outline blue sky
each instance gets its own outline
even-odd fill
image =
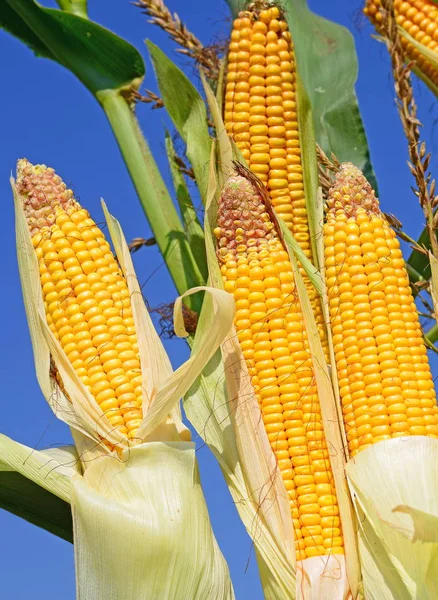
[[[0,370],[2,413],[0,432],[37,449],[71,442],[68,428],[53,417],[38,387],[34,373],[32,353],[22,301],[15,252],[13,205],[8,179],[18,157],[25,157],[34,162],[43,162],[55,168],[97,220],[101,219],[100,197],[105,198],[112,213],[118,217],[128,238],[150,236],[149,229],[103,112],[91,96],[69,72],[47,60],[37,59],[19,42],[0,32],[0,78],[4,82],[0,103],[0,194],[2,209],[2,251],[4,271],[0,297],[0,313],[3,317]],[[422,214],[410,189],[412,180],[406,164],[407,156],[406,144],[394,105],[392,85],[385,48],[370,38],[372,29],[361,15],[359,0],[309,0],[310,7],[316,12],[348,27],[355,37],[360,67],[357,91],[380,189],[380,198],[385,211],[394,213],[404,223],[409,234],[416,237],[422,228]],[[0,577],[3,597],[16,600],[61,598],[71,600],[75,597],[72,545],[0,510]],[[202,447],[198,452],[202,480],[216,537],[230,567],[237,599],[262,600],[254,554],[221,477],[219,469],[206,448]],[[146,18],[128,1],[89,0],[90,17],[131,42],[141,51],[147,62],[146,88],[157,90],[143,41],[147,37],[157,44],[193,76],[196,69],[174,51],[175,47],[161,30],[148,24]],[[230,23],[228,10],[223,0],[168,0],[169,9],[178,12],[188,27],[205,43],[227,32]],[[157,249],[151,246],[134,255],[137,272],[150,306],[172,301],[175,293]],[[164,111],[151,111],[148,106],[139,106],[138,117],[167,182],[169,178],[164,149],[163,123],[170,125]],[[423,134],[432,155],[431,167],[436,173],[438,137],[435,123],[438,113],[434,97],[421,85],[416,85],[419,115],[424,125]],[[179,365],[188,356],[183,342],[173,340],[166,345],[174,365]]]

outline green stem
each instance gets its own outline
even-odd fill
[[[87,5],[87,0],[56,0],[61,10],[79,16],[83,18],[88,19]]]
[[[425,278],[415,269],[408,263],[406,263],[406,268],[411,282],[416,283],[421,281],[425,281]]]
[[[425,336],[429,342],[434,343],[437,341],[438,341],[438,324],[435,324],[425,335]]]
[[[152,231],[178,292],[182,293],[195,286],[204,285],[205,282],[196,263],[178,214],[136,118],[133,111],[119,92],[107,90],[96,95],[106,114],[133,182]],[[192,309],[198,311],[200,307],[199,295],[189,296],[188,300],[193,299],[189,304]]]

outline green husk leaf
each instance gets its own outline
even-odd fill
[[[297,72],[296,96],[299,136],[300,142],[304,189],[306,201],[306,207],[312,253],[313,258],[317,271],[319,267],[318,254],[316,246],[317,240],[321,235],[322,221],[318,221],[317,206],[316,200],[318,185],[318,168],[316,150],[315,130],[311,107],[309,98]],[[298,257],[301,264],[304,269],[303,257]]]
[[[424,280],[429,280],[431,276],[431,271],[430,264],[427,252],[426,253],[420,252],[417,250],[413,249],[406,263],[419,274]],[[425,227],[418,238],[417,243],[419,246],[427,250],[431,250],[431,245],[427,227]]]
[[[364,566],[364,585],[375,589],[374,581],[376,577],[384,578],[386,585],[385,599],[398,600],[435,597],[438,572],[438,537],[437,533],[438,515],[435,499],[437,491],[438,440],[421,435],[387,440],[370,447],[359,453],[347,464],[346,473],[358,516],[359,532],[368,553]],[[376,548],[370,542],[377,537],[379,544]],[[373,598],[380,598],[374,593]]]
[[[218,176],[219,176],[219,186],[223,185],[232,169],[233,149],[230,139],[225,128],[220,109],[214,94],[205,77],[202,71],[199,72],[206,96],[207,101],[214,123],[218,145],[218,151],[219,155],[218,159],[221,166]],[[210,157],[214,157],[213,153]]]
[[[186,182],[182,173],[175,161],[176,154],[172,140],[167,129],[165,135],[166,150],[173,182],[179,207],[187,237],[194,257],[201,272],[206,282],[208,273],[205,250],[204,232],[199,221],[197,213],[192,201]]]
[[[429,259],[431,270],[431,294],[436,322],[438,323],[438,261],[433,254],[429,250]]]
[[[73,542],[72,529],[72,520],[70,506],[70,479],[74,473],[80,472],[78,455],[74,447],[69,446],[45,451],[37,451],[16,442],[5,436],[0,434],[0,507],[69,542]]]
[[[376,181],[370,160],[369,150],[355,92],[355,85],[358,70],[357,59],[352,34],[345,28],[319,16],[309,10],[306,0],[287,0],[284,5],[295,48],[298,72],[309,97],[312,108],[315,127],[316,140],[328,156],[333,152],[340,162],[349,161],[354,163],[365,175],[376,190]]]
[[[89,466],[83,477],[75,477],[72,482],[72,504],[74,528],[78,597],[90,600],[118,600],[125,598],[140,600],[164,599],[217,600],[233,600],[234,596],[227,566],[214,537],[200,483],[194,444],[181,442],[177,443],[152,442],[134,447],[126,451],[119,462],[107,456]]]
[[[277,221],[279,225],[283,239],[289,251],[294,253],[312,283],[320,295],[322,296],[323,290],[323,286],[320,273],[304,253],[299,244],[295,239],[285,223],[282,219],[277,217]]]
[[[425,57],[428,62],[432,64],[434,69],[438,71],[438,52],[432,50],[420,43],[410,35],[400,26],[398,26],[399,34],[417,49],[423,57]],[[431,90],[438,97],[438,87],[421,69],[417,63],[413,67],[413,71]]]
[[[145,72],[144,64],[141,56],[137,50],[123,39],[97,24],[79,16],[62,11],[42,7],[32,0],[6,0],[6,9],[2,9],[0,26],[19,38],[41,55],[55,60],[74,73],[94,95],[103,90],[111,89],[115,90],[126,89],[131,86],[137,88],[140,84]]]
[[[152,42],[146,41],[156,74],[161,95],[167,111],[179,133],[186,144],[186,152],[194,171],[201,196],[204,200],[207,186],[208,172],[208,162],[210,153],[211,141],[208,130],[206,108],[203,100],[194,86],[180,69]]]

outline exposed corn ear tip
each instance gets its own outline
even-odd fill
[[[329,220],[339,212],[343,212],[347,218],[356,216],[358,211],[362,210],[369,213],[379,214],[379,202],[372,187],[363,174],[356,166],[351,163],[342,163],[336,175],[333,183],[329,191],[326,208]]]
[[[57,209],[66,209],[75,205],[75,201],[72,190],[68,189],[62,180],[55,172],[53,168],[46,167],[46,165],[33,165],[26,159],[20,159],[17,163],[17,177],[16,181],[17,191],[21,198],[29,229],[32,236],[45,227],[49,227],[55,223],[55,214]]]

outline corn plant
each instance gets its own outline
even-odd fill
[[[19,160],[13,186],[20,272],[39,385],[56,416],[70,425],[75,445],[53,453],[34,452],[4,436],[0,438],[0,468],[33,483],[35,498],[49,497],[57,517],[41,506],[29,517],[27,495],[15,502],[14,511],[75,544],[78,599],[234,598],[228,569],[211,530],[191,441],[179,407],[215,455],[241,518],[253,542],[266,599],[384,599],[435,598],[438,519],[435,505],[438,452],[438,409],[427,352],[438,338],[438,325],[423,332],[419,318],[420,301],[436,319],[438,290],[437,199],[427,151],[421,140],[410,77],[411,68],[437,93],[436,2],[367,1],[364,9],[390,52],[398,108],[409,148],[411,170],[427,226],[418,242],[409,238],[395,218],[384,215],[377,199],[377,186],[354,88],[358,68],[350,32],[310,11],[305,0],[283,2],[228,0],[234,19],[228,44],[223,48],[206,48],[160,0],[138,0],[137,6],[176,41],[199,68],[202,93],[158,46],[146,42],[161,94],[142,93],[144,66],[140,53],[125,41],[89,19],[85,0],[58,1],[61,10],[47,9],[31,0],[6,0],[0,25],[44,57],[69,69],[95,97],[108,119],[143,208],[178,293],[173,327],[191,347],[190,359],[173,372],[142,298],[129,253],[144,244],[138,239],[128,248],[119,224],[102,205],[116,256],[99,228],[52,168]],[[167,189],[134,115],[139,101],[165,108],[185,148],[185,159],[177,156],[170,132],[165,131],[165,145],[177,198]],[[193,177],[204,208],[204,223],[198,215],[184,176]],[[411,242],[413,251],[405,262],[398,238]]]

